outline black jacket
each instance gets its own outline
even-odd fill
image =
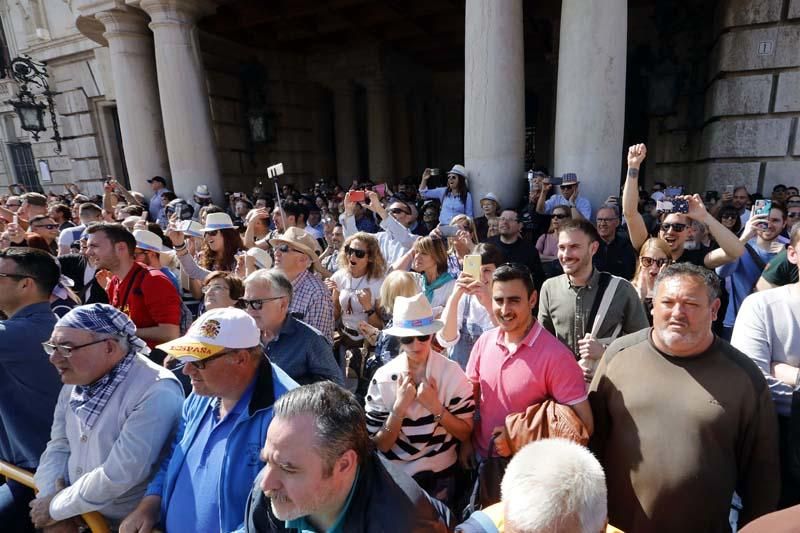
[[[433,533],[452,531],[450,512],[442,503],[429,497],[412,478],[394,466],[376,452],[372,452],[361,468],[354,493],[342,527],[346,533]],[[264,470],[256,478],[245,512],[245,529],[247,533],[296,532],[296,529],[286,529],[284,521],[277,519],[272,512],[271,505],[259,487]]]

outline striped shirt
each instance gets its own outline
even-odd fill
[[[441,472],[457,462],[457,439],[445,429],[441,423],[434,420],[434,415],[415,400],[405,413],[397,440],[385,456],[410,475],[426,471]],[[453,415],[464,420],[471,420],[475,408],[472,385],[458,364],[437,353],[432,351],[428,357],[426,377],[435,379],[441,404]],[[385,423],[393,406],[400,377],[409,371],[405,352],[400,354],[377,370],[369,387],[366,399],[366,411],[367,429],[371,435],[376,434]]]

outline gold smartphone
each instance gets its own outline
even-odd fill
[[[474,280],[481,281],[481,256],[477,254],[470,254],[464,256],[463,265],[463,272],[471,276]]]

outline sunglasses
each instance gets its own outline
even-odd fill
[[[208,358],[198,361],[188,362],[188,364],[199,370],[204,370],[209,363],[224,356],[237,351],[238,350],[227,350]]]
[[[788,213],[787,216],[789,218],[800,218],[800,212],[791,212],[793,213]]]
[[[218,235],[220,230],[210,230],[212,231],[207,231],[205,232],[205,236],[209,237],[213,237]]]
[[[45,228],[49,230],[53,230],[59,227],[57,224],[42,224],[40,225],[34,225],[31,227],[36,228]]]
[[[671,259],[666,258],[655,259],[651,257],[643,256],[640,258],[640,262],[643,267],[647,268],[651,267],[654,263],[660,268],[666,265],[671,264]]]
[[[429,335],[424,335],[404,337],[399,337],[399,342],[402,344],[412,344],[415,339],[421,342],[427,342],[431,337],[430,333]]]
[[[281,296],[273,297],[268,298],[256,299],[247,300],[241,297],[238,301],[238,308],[245,309],[249,308],[253,310],[258,311],[262,309],[264,302],[272,301],[286,297],[286,295]]]
[[[403,214],[407,215],[411,215],[411,212],[399,208],[389,209],[389,213],[393,215]]]
[[[559,219],[559,220],[567,218],[570,218],[570,215],[564,214],[552,214],[553,218]]]
[[[560,185],[561,189],[571,189],[575,187],[575,185]]]
[[[365,250],[356,249],[352,248],[349,246],[345,246],[344,251],[347,256],[354,255],[359,259],[363,259],[367,255],[367,251]]]
[[[305,253],[290,247],[289,245],[285,244],[281,244],[276,247],[275,248],[276,251],[280,251],[282,253],[294,252],[299,253]]]
[[[739,216],[738,215],[730,213],[728,214],[722,214],[720,217],[720,219],[735,219]]]
[[[675,232],[679,233],[685,230],[688,224],[678,223],[661,223],[661,230],[667,233],[671,228]]]

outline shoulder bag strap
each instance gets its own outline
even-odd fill
[[[612,277],[609,273],[601,272],[598,284],[598,291],[589,314],[584,324],[589,325],[590,329],[594,323],[603,298],[604,298],[606,290],[610,282]]]
[[[757,252],[753,248],[748,242],[745,247],[750,256],[756,265],[758,266],[759,270],[763,271],[767,265]]]
[[[596,338],[607,313],[620,281],[620,278],[614,276],[610,276],[611,278],[607,287],[604,293],[592,326],[591,334]],[[618,329],[615,333],[615,337],[618,333],[618,331],[621,327],[621,324],[618,324]]]

